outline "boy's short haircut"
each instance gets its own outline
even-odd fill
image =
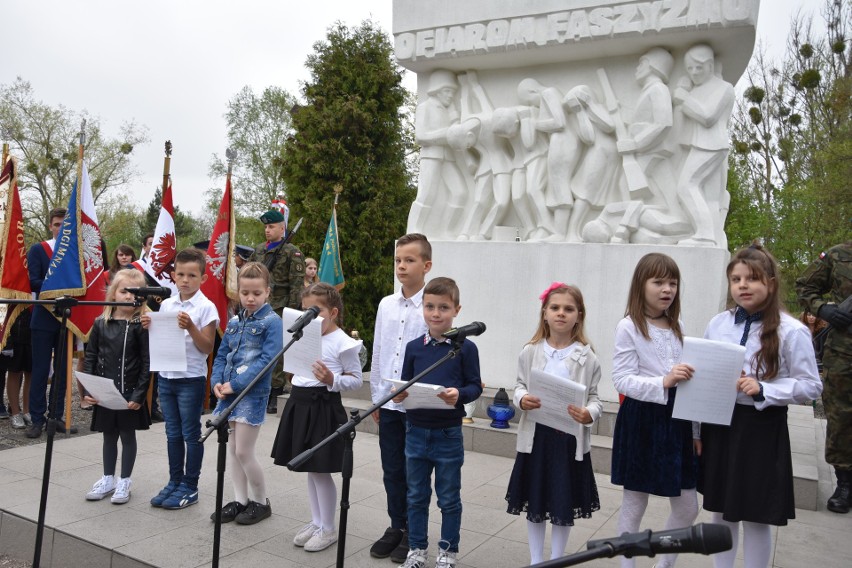
[[[429,281],[423,292],[424,296],[427,294],[443,296],[447,296],[451,298],[455,306],[458,307],[460,303],[460,292],[456,283],[453,279],[445,277],[438,277]]]
[[[432,261],[432,248],[430,243],[425,235],[418,233],[410,233],[404,235],[397,240],[396,247],[406,245],[412,243],[420,243],[421,253],[420,252],[421,258],[425,261]]]
[[[145,246],[148,240],[148,239],[152,239],[153,241],[154,235],[153,233],[148,233],[143,237],[142,242],[143,247]]]
[[[64,218],[68,211],[64,208],[53,208],[49,213],[48,222],[55,218]]]
[[[175,258],[175,266],[180,263],[196,263],[198,266],[202,275],[205,274],[206,268],[206,252],[193,247],[189,247],[178,252]]]
[[[270,284],[270,276],[269,271],[264,264],[257,262],[249,262],[244,264],[240,270],[238,275],[238,279],[262,279],[268,288]]]

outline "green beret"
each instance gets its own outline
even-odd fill
[[[285,220],[284,215],[280,211],[276,210],[269,210],[260,216],[260,219],[263,224],[283,223]]]

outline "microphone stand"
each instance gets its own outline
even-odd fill
[[[206,421],[207,430],[202,434],[199,442],[203,443],[215,430],[217,434],[218,449],[217,456],[217,482],[215,504],[212,568],[218,568],[219,563],[221,536],[221,517],[224,487],[224,477],[226,466],[227,447],[229,436],[228,418],[243,398],[250,392],[266,373],[270,371],[290,347],[303,336],[303,328],[292,333],[290,341],[270,361],[237,396],[233,402],[220,414]]]
[[[344,450],[341,469],[342,481],[338,535],[336,567],[340,568],[344,567],[344,562],[348,513],[350,507],[349,498],[350,483],[353,470],[353,444],[356,433],[355,429],[362,420],[380,408],[394,397],[405,391],[424,376],[450,359],[457,356],[462,346],[462,341],[453,340],[451,349],[445,356],[415,376],[404,385],[386,396],[367,410],[360,412],[356,409],[350,409],[350,420],[343,425],[312,448],[308,449],[292,459],[285,466],[292,471],[295,470],[312,458],[315,453],[338,438],[342,438],[344,442]]]
[[[45,523],[46,509],[52,462],[52,453],[57,424],[50,416],[54,415],[58,397],[58,389],[55,383],[51,388],[48,404],[48,419],[46,423],[46,430],[47,434],[40,500],[34,551],[33,556],[33,568],[39,568]],[[139,297],[133,302],[82,301],[70,296],[62,296],[53,300],[24,300],[0,299],[0,304],[19,305],[17,304],[53,306],[54,314],[61,317],[58,337],[61,342],[67,335],[67,322],[74,306],[131,306],[135,307],[141,305]],[[59,348],[55,356],[54,369],[60,369],[64,371],[67,348]],[[54,374],[54,382],[58,376]],[[65,377],[67,383],[70,377]]]
[[[654,557],[654,553],[651,549],[651,542],[652,530],[647,530],[633,535],[624,534],[619,538],[624,540],[620,545],[616,546],[610,542],[598,547],[578,552],[558,558],[525,567],[526,568],[560,568],[575,565],[599,558],[610,558],[624,553],[628,550],[634,551],[625,557],[644,556]],[[628,536],[634,537],[628,540]]]

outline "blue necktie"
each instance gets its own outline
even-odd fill
[[[743,335],[740,341],[740,346],[745,346],[748,338],[748,336],[752,322],[759,321],[762,317],[762,312],[756,312],[750,315],[743,308],[738,306],[735,312],[735,324],[739,324],[745,322],[745,325]]]

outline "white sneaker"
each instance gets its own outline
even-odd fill
[[[29,413],[24,413],[23,416],[24,421],[27,427],[31,426],[33,422],[32,421],[31,414]]]
[[[130,490],[132,482],[130,478],[119,478],[114,491],[111,501],[114,504],[123,504],[129,501],[131,494]]]
[[[423,549],[410,549],[403,565],[399,566],[399,568],[426,568],[426,564],[428,555],[427,551]]]
[[[23,414],[19,413],[12,416],[11,420],[11,424],[12,428],[17,429],[23,429],[27,427],[24,418]]]
[[[86,500],[100,500],[102,499],[114,491],[116,487],[116,481],[114,476],[109,475],[105,475],[94,484],[92,488],[86,495]]]
[[[456,566],[456,561],[457,553],[440,549],[436,561],[435,568],[452,568]]]
[[[293,540],[293,544],[298,547],[303,547],[321,528],[311,523],[309,523],[302,528],[295,536]]]
[[[324,531],[319,529],[304,546],[304,550],[310,552],[317,552],[325,549],[338,541],[338,535],[336,530],[328,531]]]

